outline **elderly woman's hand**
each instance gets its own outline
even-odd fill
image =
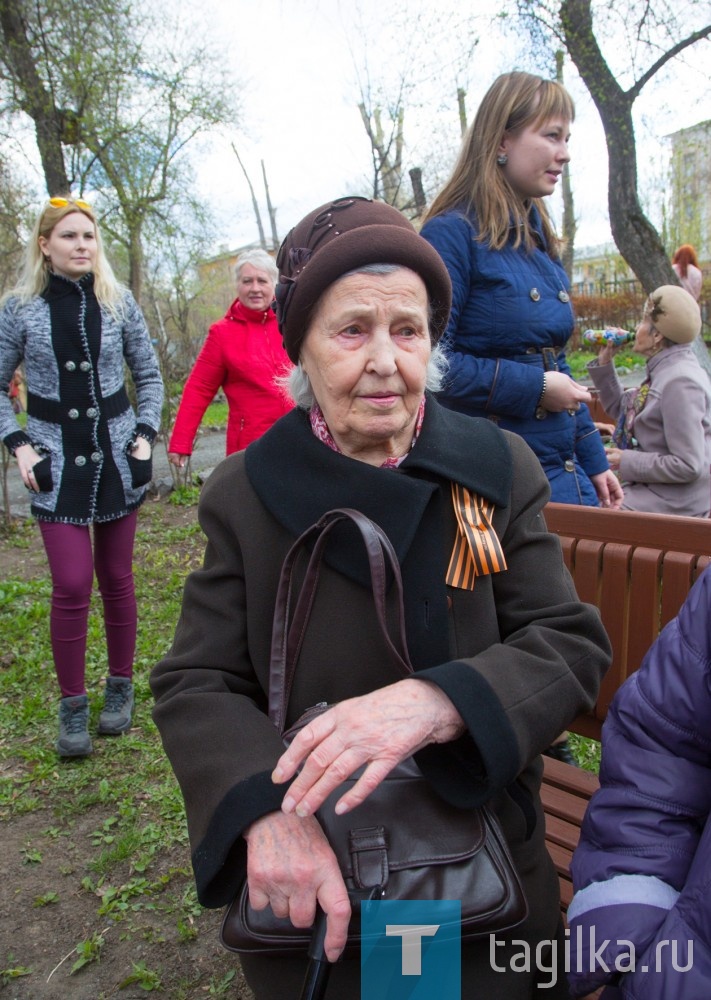
[[[613,470],[619,467],[619,461],[614,465],[614,455],[611,459],[612,452],[620,452],[616,449],[611,449],[607,452],[610,469],[600,474],[592,476],[591,480],[596,490],[600,504],[603,508],[617,509],[621,507],[624,497],[624,491],[618,479]]]
[[[362,803],[396,765],[427,744],[452,741],[464,733],[465,727],[460,715],[445,693],[430,681],[406,679],[363,696],[342,701],[313,720],[300,731],[278,762],[272,777],[276,784],[289,780],[303,763],[301,771],[288,790],[282,805],[283,812],[303,817],[313,814],[340,784],[364,764],[365,770],[353,787],[337,801],[336,812],[342,814]]]
[[[247,872],[250,904],[258,911],[270,905],[276,917],[288,918],[295,927],[308,928],[314,923],[317,902],[327,916],[327,931],[324,944],[328,961],[336,961],[345,946],[351,910],[348,894],[335,856],[317,820],[312,817],[301,818],[280,813],[269,813],[252,824],[245,833],[248,846]]]

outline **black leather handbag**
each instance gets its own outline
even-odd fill
[[[485,807],[463,810],[444,801],[424,778],[412,756],[400,763],[362,804],[341,817],[334,812],[335,803],[358,778],[360,770],[333,792],[316,814],[337,858],[354,907],[345,954],[357,954],[361,943],[357,903],[363,899],[438,899],[461,900],[461,939],[470,939],[510,929],[525,920],[528,910],[522,886],[495,816]],[[345,508],[330,511],[297,539],[285,559],[280,578],[274,618],[270,672],[269,715],[288,745],[303,724],[330,706],[321,704],[306,712],[288,732],[284,728],[292,680],[317,587],[321,560],[328,535],[334,525],[348,519],[358,528],[368,554],[376,617],[394,662],[405,677],[412,674],[405,637],[402,583],[397,557],[385,532],[360,512]],[[249,905],[246,880],[225,913],[220,936],[225,948],[241,953],[289,954],[307,951],[312,930],[295,928],[288,919],[276,918],[269,907],[258,912]],[[386,563],[393,578],[399,611],[396,644],[389,635],[386,614]],[[300,552],[313,545],[302,585],[291,616],[293,568]]]

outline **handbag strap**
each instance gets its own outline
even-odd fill
[[[406,643],[402,577],[397,556],[387,536],[381,528],[359,511],[349,508],[339,508],[327,512],[297,538],[284,559],[279,579],[273,620],[268,703],[269,717],[283,736],[286,727],[285,722],[296,666],[315,599],[323,554],[330,533],[336,524],[349,520],[358,529],[367,554],[376,616],[383,637],[394,661],[404,675],[409,677],[413,672]],[[396,642],[390,635],[386,612],[386,560],[393,575],[397,615]],[[313,546],[298,596],[294,602],[293,571],[299,555],[313,541]]]

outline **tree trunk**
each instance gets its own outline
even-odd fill
[[[462,88],[458,88],[457,95],[458,109],[461,135],[464,135],[468,127],[466,107],[466,91]]]
[[[244,165],[233,142],[231,145],[239,164],[246,179],[250,192],[260,239],[260,245],[265,251],[267,248],[266,240],[260,212],[258,204],[250,178]]]
[[[574,198],[570,174],[569,164],[565,164],[562,175],[562,196],[563,204],[562,235],[564,242],[561,256],[561,260],[569,280],[572,282],[575,248],[575,238],[577,230],[577,221],[575,215]],[[564,53],[559,49],[556,53],[556,78],[563,85],[563,73]]]
[[[129,226],[127,244],[129,276],[128,285],[138,304],[141,304],[142,281],[143,275],[143,258],[141,234],[141,225],[139,221],[138,226]]]
[[[274,251],[278,250],[280,243],[277,230],[276,221],[276,212],[272,205],[270,197],[269,189],[264,162],[262,159],[261,163],[267,207],[270,222],[273,247]]]
[[[65,167],[62,145],[63,113],[55,107],[52,95],[46,91],[36,67],[34,56],[26,32],[20,3],[16,0],[0,0],[0,26],[7,61],[19,85],[21,107],[33,120],[47,191],[50,196],[66,193],[71,189]]]
[[[422,180],[422,170],[418,166],[410,169],[409,174],[412,186],[416,215],[418,218],[422,216],[426,208],[426,200]]]
[[[637,187],[636,147],[632,114],[632,106],[643,84],[674,54],[710,32],[708,28],[691,36],[664,54],[636,85],[627,92],[622,91],[604,59],[594,34],[590,0],[563,0],[560,11],[566,47],[590,93],[602,120],[608,151],[608,205],[611,229],[616,245],[648,294],[662,284],[679,284],[658,233],[645,215],[639,201]],[[711,360],[703,342],[698,337],[694,349],[703,367],[711,377]]]
[[[632,115],[632,107],[637,91],[623,92],[604,59],[594,34],[590,0],[562,0],[561,17],[567,49],[587,87],[599,112],[605,132],[608,151],[608,206],[612,234],[617,247],[648,293],[663,283],[675,283],[674,274],[659,235],[642,210],[637,191],[636,146]]]

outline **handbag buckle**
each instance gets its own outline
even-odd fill
[[[381,895],[389,877],[388,857],[387,852],[388,848],[386,832],[384,826],[376,826],[367,828],[349,830],[349,850],[352,861],[353,878],[356,888],[369,890],[375,888],[379,889]]]

